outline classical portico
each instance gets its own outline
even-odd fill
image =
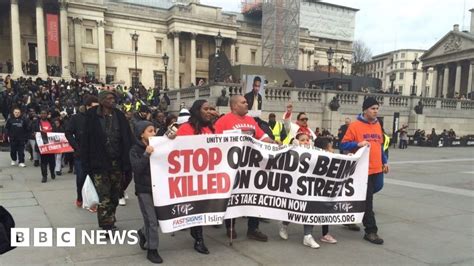
[[[433,83],[430,87],[432,88],[430,96],[434,97],[455,98],[467,97],[473,93],[474,89],[473,79],[474,79],[474,32],[461,32],[458,25],[454,25],[453,29],[432,47],[420,58],[423,63],[424,69],[433,68]]]

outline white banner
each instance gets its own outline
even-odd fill
[[[335,154],[315,149],[293,146],[280,147],[276,145],[264,143],[244,135],[206,135],[177,137],[174,141],[164,137],[154,137],[149,140],[155,151],[150,158],[154,203],[163,233],[199,225],[221,224],[223,219],[246,216],[266,218],[302,224],[337,224],[360,223],[364,214],[367,183],[369,150],[363,147],[354,155]]]

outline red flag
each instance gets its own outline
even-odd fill
[[[58,15],[54,14],[47,14],[47,38],[48,56],[55,57],[59,57],[59,30]]]

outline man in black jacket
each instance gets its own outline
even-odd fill
[[[26,167],[25,162],[25,154],[24,156],[25,145],[28,135],[28,123],[25,118],[22,117],[21,112],[19,108],[13,108],[13,116],[8,119],[5,126],[10,142],[10,154],[12,162],[11,163],[12,166],[16,165],[17,160],[18,158],[19,167]]]
[[[76,207],[82,207],[82,189],[86,176],[84,173],[82,165],[80,158],[80,149],[81,139],[83,138],[86,118],[85,109],[72,116],[66,126],[65,135],[69,143],[74,150],[74,165],[76,176],[76,184],[77,192]],[[93,96],[89,96],[84,100],[85,108],[88,110],[93,107],[99,105],[97,97]]]
[[[125,116],[119,109],[115,108],[116,100],[115,94],[110,91],[104,90],[99,93],[99,106],[93,107],[86,112],[86,118],[84,134],[80,149],[81,155],[81,161],[85,174],[90,175],[95,184],[100,203],[97,210],[99,226],[105,230],[115,230],[115,213],[118,203],[121,184],[122,173],[131,169],[129,157],[129,153],[132,141],[131,129]]]
[[[260,90],[261,82],[261,78],[258,76],[256,76],[253,81],[252,88],[254,89],[243,96],[246,98],[248,105],[248,110],[252,110],[256,111],[258,110],[262,110],[262,97],[259,92]]]

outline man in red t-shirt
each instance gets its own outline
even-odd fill
[[[272,139],[268,137],[253,118],[247,115],[248,111],[248,106],[246,98],[240,95],[235,95],[230,98],[230,106],[231,112],[223,116],[217,120],[214,126],[216,134],[221,134],[228,130],[241,130],[243,134],[246,134],[265,142],[274,143]],[[259,219],[255,217],[248,217],[248,225],[247,238],[265,242],[269,239],[268,237],[258,229]],[[227,231],[227,236],[230,238],[235,239],[237,236],[234,229],[235,223],[235,219],[232,218],[233,222],[231,227],[231,219],[225,220]]]

